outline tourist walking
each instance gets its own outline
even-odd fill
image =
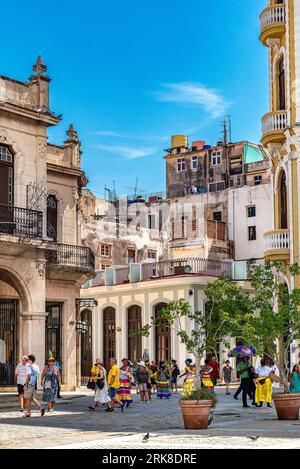
[[[230,362],[231,361],[227,360],[225,361],[225,365],[222,370],[223,375],[223,379],[225,383],[226,387],[226,395],[230,395],[231,394],[229,391],[229,387],[232,380],[232,375],[233,369],[230,364]]]
[[[182,393],[183,396],[187,396],[191,395],[194,390],[195,384],[195,369],[192,364],[192,360],[190,359],[186,359],[185,362],[185,370],[183,374],[178,377],[180,378],[184,376],[184,387]]]
[[[233,397],[236,399],[239,392],[242,392],[242,396],[243,406],[245,408],[250,407],[247,403],[247,395],[252,399],[253,399],[253,395],[251,391],[249,370],[248,370],[250,365],[247,358],[243,357],[244,358],[240,358],[240,360],[236,368],[237,370],[237,376],[240,378],[241,382],[240,386],[236,392]]]
[[[89,410],[94,410],[99,404],[106,405],[111,401],[108,395],[108,389],[106,375],[106,371],[103,362],[100,358],[97,358],[96,361],[91,370],[91,380],[95,382],[95,393],[94,398],[93,405],[89,406]]]
[[[296,365],[294,365],[293,369],[289,376],[290,388],[290,392],[293,393],[300,393],[300,367],[297,363]]]
[[[139,389],[140,396],[141,402],[143,402],[147,403],[149,400],[148,382],[150,385],[150,372],[147,368],[145,362],[144,363],[143,361],[139,363],[139,367],[137,371],[137,381]]]
[[[36,359],[34,355],[30,354],[28,357],[28,374],[24,384],[24,397],[26,404],[26,414],[23,415],[26,417],[31,417],[31,402],[33,401],[35,405],[39,408],[42,417],[43,415],[44,417],[45,409],[36,398],[35,395],[37,389],[38,377],[40,372],[39,367],[35,364]]]
[[[56,403],[58,391],[59,386],[61,386],[61,378],[59,370],[55,366],[55,357],[50,357],[48,361],[48,365],[46,365],[43,371],[41,378],[41,385],[43,388],[43,401],[47,403],[49,413],[54,411],[54,407]]]
[[[127,404],[122,402],[121,400],[117,398],[117,390],[118,390],[120,386],[119,375],[120,375],[118,366],[117,365],[117,360],[114,358],[110,358],[109,363],[110,361],[110,369],[107,380],[108,388],[108,392],[110,399],[107,409],[105,409],[106,412],[110,412],[114,411],[115,404],[119,404],[120,408],[121,408],[122,412],[127,408]]]
[[[171,372],[171,389],[173,393],[175,387],[175,393],[177,393],[178,389],[177,382],[179,374],[180,376],[180,371],[178,365],[177,366],[177,361],[173,359],[172,361]]]
[[[265,359],[261,359],[261,366],[256,369],[257,378],[256,382],[257,384],[255,394],[255,403],[260,407],[262,407],[264,402],[266,402],[268,407],[273,407],[271,406],[272,396],[272,382],[269,376],[273,369],[267,365]]]
[[[213,381],[211,376],[213,372],[213,368],[209,365],[210,361],[211,360],[206,359],[205,362],[204,366],[201,367],[200,372],[202,385],[206,392],[214,393],[214,381]]]
[[[17,385],[18,396],[20,407],[20,412],[22,413],[24,409],[24,384],[26,380],[28,375],[30,374],[28,362],[28,358],[27,356],[23,356],[21,362],[17,365],[15,370],[15,374]]]
[[[169,385],[170,376],[169,371],[165,363],[166,362],[161,361],[159,365],[159,368],[157,374],[157,381],[156,379],[157,387],[157,398],[161,398],[160,399],[164,398],[168,399],[171,395]]]
[[[133,371],[129,364],[129,359],[127,358],[123,358],[122,361],[122,365],[120,368],[119,376],[120,386],[117,391],[117,399],[118,399],[128,406],[132,403],[131,388],[133,375]]]
[[[220,376],[220,366],[219,364],[216,356],[214,356],[208,361],[208,365],[212,368],[212,372],[210,374],[211,379],[213,383],[213,387],[217,385],[217,382]]]

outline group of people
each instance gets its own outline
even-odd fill
[[[123,358],[121,367],[117,367],[117,361],[114,357],[110,359],[110,369],[108,375],[102,360],[98,358],[92,368],[90,381],[88,387],[95,390],[94,399],[93,403],[88,409],[95,410],[98,405],[102,405],[106,406],[105,412],[110,412],[114,411],[117,405],[123,413],[132,402],[132,389],[136,389],[140,396],[140,401],[146,404],[152,400],[152,396],[155,392],[158,399],[167,399],[171,397],[171,391],[177,392],[177,380],[180,373],[176,360],[172,360],[171,366],[162,360],[158,365],[155,361],[150,362],[140,361],[136,361],[131,362],[128,358]],[[94,382],[94,385],[89,385]]]
[[[36,399],[36,394],[40,372],[40,370],[36,362],[36,357],[32,354],[27,356],[23,356],[21,362],[16,367],[15,373],[20,407],[20,411],[24,417],[31,417],[31,408],[32,402],[37,406],[42,417],[45,413],[45,407]],[[53,412],[56,401],[59,396],[59,392],[61,387],[61,378],[59,366],[54,357],[50,357],[42,372],[40,379],[40,384],[43,389],[43,393],[42,402],[47,403],[48,411]]]
[[[238,395],[242,392],[243,407],[250,407],[247,402],[247,395],[251,400],[253,406],[262,407],[265,402],[267,407],[271,407],[273,387],[280,387],[280,382],[279,369],[270,359],[266,358],[261,359],[259,367],[255,368],[250,364],[249,359],[243,357],[237,365],[237,374],[240,379],[240,385],[233,397],[238,400]],[[289,376],[290,388],[290,393],[300,393],[300,365],[295,365]]]

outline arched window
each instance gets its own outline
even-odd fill
[[[82,382],[87,382],[90,375],[91,366],[93,357],[92,356],[92,311],[88,309],[84,309],[81,314],[81,321],[86,322],[87,329],[84,334],[80,334],[81,338],[81,378]]]
[[[57,241],[57,205],[58,207],[56,196],[52,195],[49,194],[47,198],[47,236],[55,241]]]
[[[158,362],[164,360],[171,361],[171,336],[170,327],[161,325],[159,326],[155,326],[155,339],[156,359]],[[160,303],[155,306],[155,319],[156,321],[160,318],[159,312],[168,305],[165,303]]]
[[[278,87],[278,110],[285,110],[286,108],[286,101],[285,80],[285,75],[284,58],[282,57],[279,62],[278,65],[277,73]]]
[[[132,361],[135,360],[142,360],[142,336],[134,336],[130,337],[129,332],[134,331],[134,332],[140,330],[142,326],[141,307],[137,305],[134,305],[128,308],[128,358]]]
[[[13,206],[14,186],[13,155],[9,148],[0,144],[0,205],[12,207]]]
[[[115,347],[116,342],[115,331],[115,309],[112,307],[108,307],[104,309],[103,314],[103,357],[106,368],[110,367],[109,366],[109,359],[115,357],[116,350]]]
[[[287,193],[286,176],[284,171],[282,171],[282,175],[281,173],[279,188],[280,192],[280,215],[279,219],[280,225],[280,229],[287,229],[288,227],[287,205]]]

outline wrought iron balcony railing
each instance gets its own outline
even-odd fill
[[[42,238],[43,234],[43,213],[39,211],[32,210],[24,208],[6,206],[4,205],[0,205],[0,233],[18,236],[22,236],[30,238]]]
[[[57,244],[57,250],[52,250],[47,252],[47,258],[49,266],[64,266],[71,267],[93,271],[95,270],[95,256],[93,252],[89,247],[69,245],[67,244]]]

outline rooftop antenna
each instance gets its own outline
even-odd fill
[[[221,123],[223,140],[223,144],[226,145],[230,142],[232,142],[232,136],[231,119],[230,115],[227,115]],[[228,135],[229,137],[229,142],[228,139]]]
[[[136,182],[134,187],[130,186],[126,186],[127,189],[134,190],[134,197],[135,199],[139,196],[138,193],[142,193],[145,192],[145,191],[139,188],[138,187],[138,177],[136,177]]]
[[[115,202],[116,200],[116,193],[115,186],[115,182],[113,179],[113,189],[108,189],[105,184],[104,191],[104,193],[106,197],[106,192],[108,192],[108,200],[112,202]]]

